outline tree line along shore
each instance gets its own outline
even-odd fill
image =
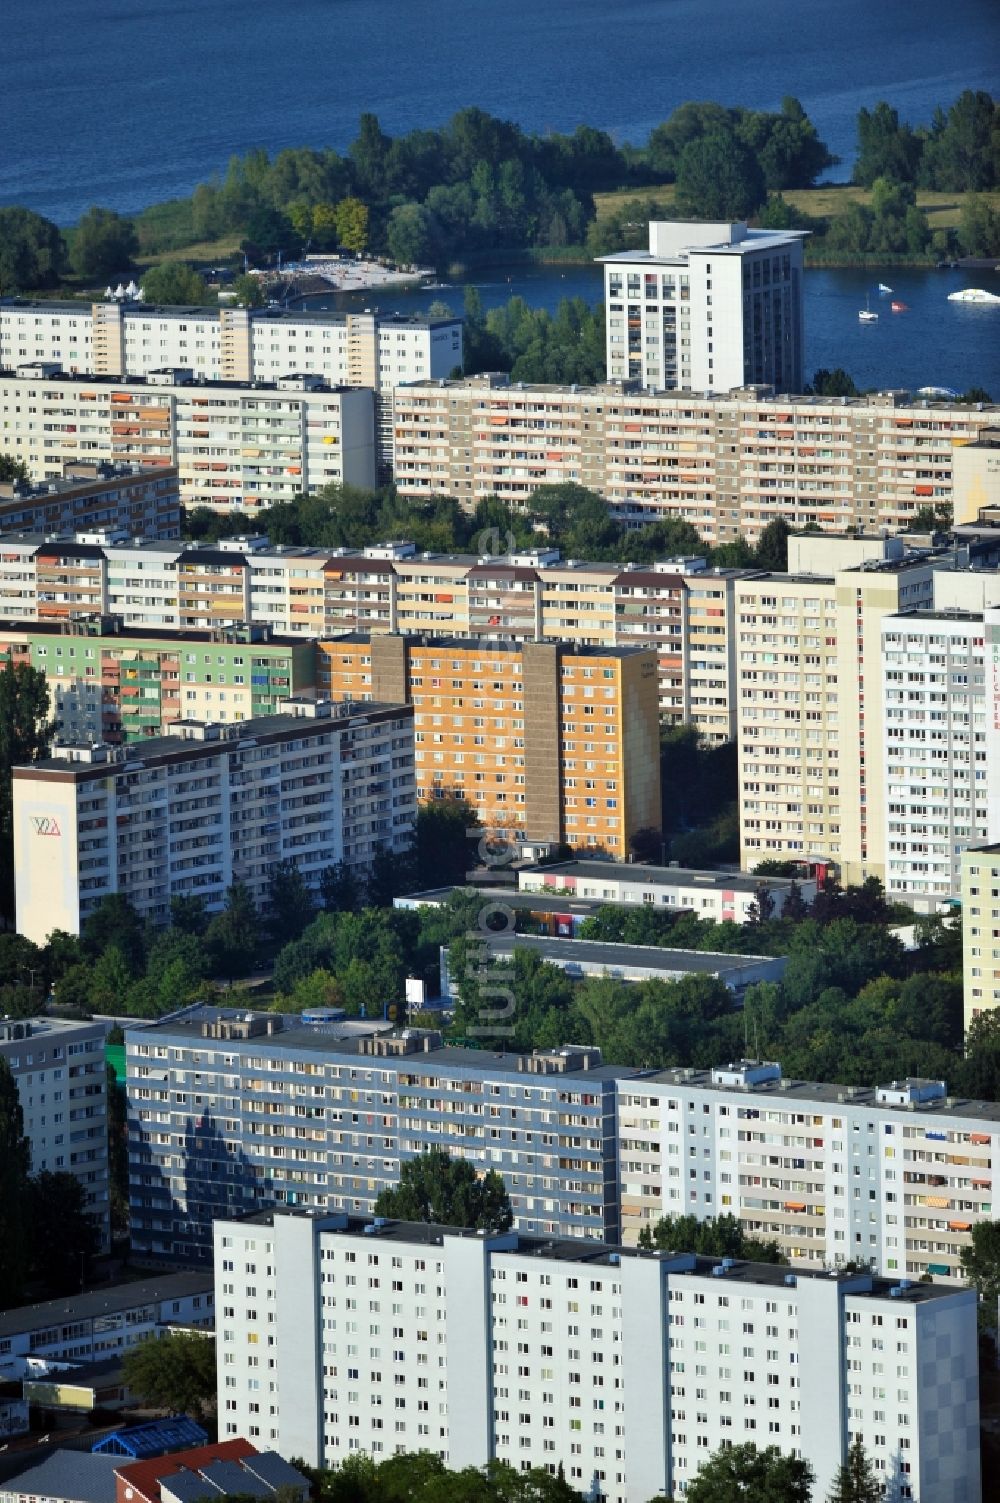
[[[608,133],[583,124],[570,134],[533,135],[470,106],[440,128],[388,136],[373,113],[362,115],[357,136],[345,153],[301,148],[233,157],[224,173],[198,185],[189,197],[153,205],[132,218],[95,205],[69,230],[18,206],[0,209],[0,293],[88,290],[124,272],[172,262],[211,263],[243,256],[259,266],[309,250],[375,254],[401,266],[437,266],[520,253],[544,259],[585,259],[642,245],[650,212],[702,219],[748,218],[765,227],[810,229],[807,258],[823,264],[928,263],[960,256],[1000,257],[1000,106],[986,93],[967,91],[925,125],[910,125],[885,101],[859,112],[852,185],[816,185],[836,162],[797,99],[788,96],[776,113],[701,101],[682,104],[638,146],[616,144]]]

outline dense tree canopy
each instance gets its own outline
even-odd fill
[[[64,268],[66,251],[63,237],[55,224],[30,210],[18,207],[0,207],[0,297],[57,287]]]
[[[765,174],[754,152],[734,132],[721,131],[690,141],[681,153],[677,169],[675,208],[682,216],[718,220],[742,219],[751,216],[767,198]]]
[[[70,262],[75,272],[85,280],[94,281],[120,276],[129,270],[133,258],[138,250],[138,239],[132,221],[110,210],[94,206],[82,216],[73,233],[70,248]]]
[[[809,1461],[784,1455],[777,1447],[772,1446],[760,1451],[750,1442],[717,1450],[707,1458],[689,1484],[685,1497],[687,1503],[810,1503],[811,1487],[814,1475]]]
[[[640,1232],[638,1245],[644,1249],[694,1253],[703,1256],[726,1257],[776,1264],[788,1262],[776,1244],[748,1238],[738,1217],[727,1214],[702,1220],[692,1215],[674,1215],[661,1218],[652,1228],[645,1226]]]
[[[142,292],[145,300],[151,304],[172,305],[203,305],[209,301],[207,289],[204,279],[190,267],[181,262],[164,262],[145,271],[142,277]]]
[[[127,1350],[123,1358],[123,1371],[125,1384],[146,1406],[172,1413],[183,1413],[198,1419],[204,1416],[214,1404],[216,1389],[215,1343],[211,1336],[179,1330],[163,1337],[150,1336]]]
[[[452,1158],[442,1149],[435,1147],[401,1164],[398,1186],[382,1190],[375,1203],[375,1215],[402,1220],[499,1232],[509,1230],[513,1220],[511,1205],[502,1177],[492,1169],[480,1177],[473,1165],[463,1158]]]

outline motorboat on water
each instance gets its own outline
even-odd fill
[[[966,303],[989,304],[1000,304],[1000,295],[988,291],[980,288],[967,288],[948,294],[948,300]]]
[[[909,311],[909,307],[903,301],[893,300],[890,305],[892,313],[899,313]]]

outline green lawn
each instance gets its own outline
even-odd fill
[[[783,196],[797,208],[814,217],[829,218],[840,214],[853,202],[868,204],[871,198],[871,190],[850,185],[836,185],[804,190],[787,190]],[[649,199],[655,201],[665,212],[669,211],[674,195],[673,184],[647,188],[623,189],[594,195],[598,220],[611,215],[630,199]],[[958,225],[964,194],[917,190],[917,203],[927,214],[931,230],[950,228]],[[1000,211],[1000,191],[991,191],[980,195]]]

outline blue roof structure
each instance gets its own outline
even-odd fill
[[[154,1458],[171,1452],[205,1445],[208,1441],[207,1431],[186,1415],[178,1415],[165,1419],[155,1420],[118,1430],[93,1446],[91,1453],[125,1457],[138,1460]]]

